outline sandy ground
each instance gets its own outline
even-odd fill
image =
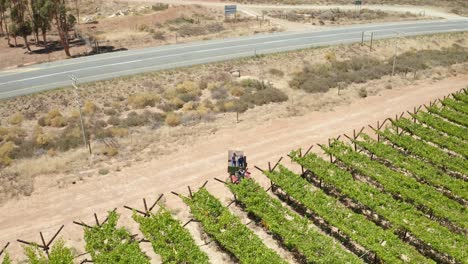
[[[72,220],[81,220],[92,224],[94,212],[103,218],[106,211],[116,208],[123,214],[122,223],[129,227],[133,232],[137,232],[137,225],[130,220],[130,213],[123,210],[122,205],[141,206],[141,198],[146,197],[151,201],[161,193],[166,193],[165,203],[172,209],[179,219],[185,221],[190,218],[188,211],[178,198],[170,194],[170,190],[186,194],[188,184],[194,189],[202,185],[205,180],[210,180],[207,187],[227,205],[230,195],[222,185],[212,180],[215,177],[225,178],[228,149],[243,149],[249,158],[250,168],[254,165],[266,168],[268,161],[274,162],[281,156],[285,156],[290,150],[301,147],[306,149],[312,144],[324,142],[330,137],[349,132],[375,122],[456,91],[468,85],[468,75],[460,75],[442,80],[421,85],[381,91],[378,95],[355,101],[349,105],[336,107],[333,111],[315,112],[299,117],[280,118],[261,124],[246,121],[235,125],[230,129],[221,129],[208,136],[197,138],[187,147],[153,159],[149,161],[136,162],[120,171],[92,178],[82,184],[72,185],[65,188],[53,187],[45,190],[39,187],[31,196],[9,201],[0,207],[0,243],[13,242],[18,238],[39,241],[39,231],[43,232],[47,239],[64,223],[65,228],[61,236],[81,253],[83,249],[82,228],[72,224]],[[219,253],[214,245],[204,247],[216,263],[229,262],[224,254]],[[9,250],[17,259],[22,253],[19,243],[13,243]],[[255,170],[252,175],[264,183],[266,179]],[[286,158],[282,163],[290,167],[290,163]],[[276,247],[274,242],[268,242],[269,247]],[[153,262],[158,263],[156,256]],[[191,230],[193,235],[197,230]]]
[[[82,31],[96,33],[103,32],[100,37],[106,40],[100,44],[113,46],[117,49],[122,48],[137,48],[175,43],[175,37],[169,33],[166,40],[162,41],[152,39],[150,34],[136,30],[139,25],[160,22],[167,16],[171,17],[170,10],[142,16],[131,16],[100,19],[100,25],[83,25]],[[66,59],[64,52],[60,50],[48,53],[42,51],[42,47],[31,46],[35,54],[26,54],[26,50],[23,46],[23,41],[20,37],[17,40],[19,47],[15,48],[8,47],[6,39],[1,38],[0,43],[0,54],[2,58],[0,62],[0,69],[7,69],[34,64]],[[265,19],[270,20],[271,24],[258,25],[250,23],[234,28],[234,24],[230,26],[221,34],[213,34],[196,37],[179,38],[178,42],[185,42],[204,39],[215,39],[243,35],[250,35],[256,32],[267,32],[272,28],[290,31],[315,30],[326,27],[288,21],[265,16]],[[338,8],[342,10],[355,10],[354,5],[273,5],[237,4],[239,12],[247,16],[254,17],[262,15],[262,10],[291,10],[310,9],[325,10]],[[393,12],[408,12],[418,15],[425,14],[421,19],[428,18],[460,19],[458,15],[450,13],[441,8],[418,6],[380,5],[365,5],[363,8]],[[222,15],[222,9],[227,2],[221,2],[217,0],[194,1],[190,0],[136,0],[116,1],[106,0],[108,5],[114,5],[114,8],[145,3],[166,3],[174,5],[188,5],[218,10],[210,12]],[[76,42],[72,44],[71,52],[73,57],[91,51],[91,46]],[[48,40],[59,41],[52,27],[52,34],[48,35]],[[81,17],[85,17],[87,13],[92,11],[85,9]],[[191,13],[182,9],[177,13]],[[33,40],[32,35],[28,39]]]
[[[403,12],[401,13],[409,12],[418,15],[425,13],[423,15],[448,19],[458,19],[464,17],[448,12],[442,8],[431,7],[427,6],[390,5],[363,5],[362,8],[366,8],[372,10],[378,10],[396,12]],[[283,5],[273,4],[269,5],[263,4],[244,4],[232,3],[237,5],[240,11],[244,8],[251,9],[282,9],[286,10],[291,9],[310,9],[325,10],[332,9],[355,10],[355,5],[314,5],[310,4],[304,5]],[[211,6],[223,6],[230,3],[226,1],[210,0],[127,0],[128,2],[159,3],[196,5]]]

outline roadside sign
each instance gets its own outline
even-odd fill
[[[355,0],[355,5],[362,5],[362,0]]]
[[[225,9],[225,13],[226,17],[228,15],[235,15],[237,12],[237,5],[225,5],[224,11]]]

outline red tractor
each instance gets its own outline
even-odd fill
[[[246,178],[250,178],[250,172],[248,171],[247,164],[247,157],[245,156],[243,151],[228,150],[228,169],[229,177],[232,183],[239,183],[242,179]]]

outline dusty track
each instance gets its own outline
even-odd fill
[[[258,165],[262,167],[267,163],[287,154],[290,150],[300,147],[306,148],[312,144],[325,141],[330,137],[345,133],[409,109],[456,91],[468,85],[468,75],[450,78],[424,86],[407,87],[400,89],[382,91],[379,95],[356,101],[349,105],[338,107],[332,112],[313,112],[305,116],[279,119],[263,124],[252,125],[248,122],[241,123],[230,130],[220,130],[211,136],[198,139],[186,149],[181,149],[170,155],[159,157],[151,161],[134,165],[119,172],[94,178],[85,183],[69,187],[65,189],[54,188],[45,193],[34,193],[32,196],[10,201],[0,207],[0,244],[16,241],[17,238],[38,240],[38,231],[45,231],[48,236],[62,224],[66,225],[63,235],[65,239],[71,239],[74,245],[81,245],[82,229],[71,224],[73,220],[82,219],[90,222],[94,211],[101,215],[106,211],[116,207],[121,211],[124,204],[139,204],[142,197],[153,197],[158,194],[173,191],[186,192],[186,185],[198,186],[208,179],[215,177],[224,177],[227,158],[226,149],[242,149],[248,154],[251,167]],[[173,208],[179,204],[176,197],[167,195],[167,203]],[[18,244],[14,242],[10,249],[15,257],[22,251]],[[259,172],[253,171],[254,176],[259,178]]]
[[[447,12],[444,9],[426,6],[391,5],[365,5],[361,7],[373,10],[378,10],[396,12],[401,12],[403,13],[408,12],[419,15],[423,13],[428,16],[450,19],[458,19],[462,18],[461,16]],[[241,11],[244,9],[249,10],[253,9],[257,10],[268,9],[281,9],[285,10],[292,9],[314,9],[323,10],[336,9],[338,8],[344,10],[355,10],[355,5],[314,5],[310,4],[304,5],[282,5],[250,4],[244,4],[235,3]],[[174,4],[197,5],[216,7],[222,7],[227,4],[231,4],[228,2],[223,2],[215,0],[139,0],[129,0],[133,2],[162,3]]]

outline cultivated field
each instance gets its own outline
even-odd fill
[[[355,130],[344,139],[332,138],[325,144],[292,151],[288,155],[291,162],[269,164],[267,169],[258,168],[264,174],[263,178],[245,179],[238,184],[224,182],[224,187],[210,193],[209,189],[216,185],[223,185],[223,180],[205,182],[201,187],[193,186],[183,193],[172,192],[190,209],[191,221],[184,223],[173,216],[179,213],[165,208],[163,196],[146,201],[141,209],[129,208],[141,233],[118,224],[119,214],[114,210],[104,219],[95,216],[95,223],[75,222],[83,228],[86,253],[77,259],[91,260],[95,263],[148,263],[152,262],[199,263],[285,263],[328,262],[363,263],[462,263],[468,261],[464,249],[468,244],[466,236],[466,176],[468,171],[467,156],[468,91],[464,89],[449,96],[384,120],[370,126],[371,131]],[[71,263],[78,253],[59,239],[50,249],[48,258],[52,263]],[[39,247],[25,247],[27,259],[47,259]],[[234,196],[228,205],[216,197],[220,189],[229,190]],[[154,251],[150,253],[143,243],[150,243]],[[266,190],[262,186],[266,179],[271,182]],[[9,263],[10,256],[5,252],[4,263]],[[266,232],[268,239],[258,237]],[[49,249],[45,241],[43,248]],[[311,152],[312,147],[318,148]]]

